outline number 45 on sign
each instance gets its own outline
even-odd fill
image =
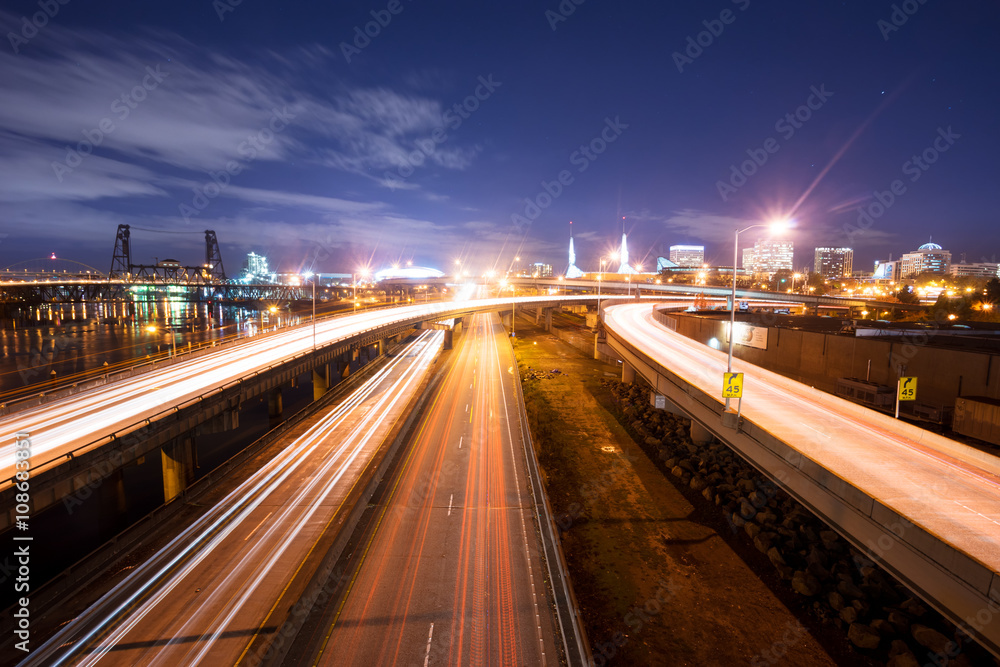
[[[724,377],[722,396],[724,398],[741,398],[742,394],[744,373],[737,373],[725,372]]]

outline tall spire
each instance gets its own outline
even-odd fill
[[[621,262],[618,271],[619,274],[634,274],[635,270],[629,265],[629,255],[627,247],[627,235],[624,228],[624,221],[623,224],[623,229],[622,240],[619,254]],[[625,219],[623,215],[623,222]]]
[[[584,272],[575,265],[576,257],[574,246],[574,241],[572,231],[572,221],[570,221],[570,230],[569,253],[569,265],[565,275],[567,279],[573,279],[578,278],[584,275]]]

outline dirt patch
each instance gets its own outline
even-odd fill
[[[600,380],[618,375],[618,368],[592,360],[523,320],[518,321],[517,353],[533,435],[582,616],[597,665],[703,665],[733,663],[805,665],[867,664],[846,646],[827,646],[837,638],[817,640],[793,597],[776,595],[724,535],[726,526],[713,511],[699,510],[662,474],[609,410],[612,398]],[[752,548],[746,557],[760,556]]]

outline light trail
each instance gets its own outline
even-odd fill
[[[200,662],[233,664],[241,660],[258,637],[275,631],[264,626],[286,614],[291,602],[278,608],[289,587],[336,516],[355,481],[420,385],[442,343],[442,332],[426,332],[403,353],[398,355],[342,403],[333,408],[248,479],[83,613],[30,655],[27,665],[94,664],[114,657],[115,661],[146,665],[192,664]]]
[[[524,451],[515,446],[521,431],[511,428],[509,410],[517,409],[516,395],[506,391],[506,384],[520,379],[507,371],[514,365],[506,335],[495,316],[475,315],[455,358],[419,428],[363,547],[350,565],[354,573],[350,587],[331,614],[330,627],[313,665],[409,665],[429,656],[429,664],[496,665],[521,664],[543,665],[558,651],[554,614],[546,589],[535,573],[543,571],[536,531],[527,528],[535,513],[526,485]],[[428,653],[428,622],[434,624],[432,652]],[[468,402],[471,424],[464,413]],[[470,386],[473,374],[481,380]]]
[[[742,413],[744,417],[907,519],[997,573],[1000,569],[1000,460],[969,447],[812,388],[734,358],[734,371],[746,373]],[[650,305],[608,307],[605,321],[610,330],[672,372],[711,396],[719,396],[727,355],[670,331],[653,320]]]
[[[76,455],[103,444],[100,440],[138,424],[172,406],[178,405],[264,369],[287,361],[312,349],[312,326],[307,324],[300,327],[283,331],[194,359],[185,360],[141,375],[0,418],[0,490],[11,485],[14,472],[15,432],[30,432],[32,439],[32,468],[37,474],[49,462],[58,460],[72,452]],[[476,301],[439,302],[364,312],[319,322],[317,328],[317,342],[321,346],[347,339],[369,330],[403,321],[446,314],[466,305],[477,307],[509,306],[510,299],[484,299]],[[519,302],[547,301],[550,297],[522,297]],[[569,301],[594,297],[559,297]]]

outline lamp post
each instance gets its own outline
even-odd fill
[[[303,274],[303,277],[310,280],[312,288],[312,325],[313,351],[315,352],[317,347],[316,338],[316,275],[310,271]]]
[[[606,260],[603,256],[600,259],[600,270],[598,284],[598,313],[600,313],[600,308],[601,290],[603,279],[604,265],[605,267]]]
[[[176,349],[174,333],[171,329],[171,357],[176,357]],[[152,325],[146,327],[147,331],[154,334],[157,330],[156,326]]]
[[[733,273],[732,278],[731,311],[729,334],[727,369],[728,374],[732,372],[732,362],[734,346],[735,330],[736,295],[736,284],[738,257],[738,239],[740,234],[751,229],[768,226],[776,233],[785,230],[788,225],[787,221],[777,221],[770,223],[762,223],[751,225],[742,229],[735,230],[734,239],[734,260],[732,269]],[[730,399],[726,398],[725,408],[728,412],[730,408]]]

